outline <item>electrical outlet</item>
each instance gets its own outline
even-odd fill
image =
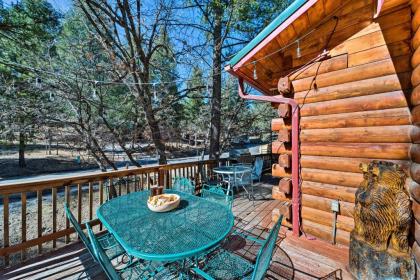
[[[331,203],[331,210],[334,212],[339,212],[339,201],[337,200],[333,200]]]

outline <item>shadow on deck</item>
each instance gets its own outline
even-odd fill
[[[345,267],[348,262],[348,249],[343,246],[334,246],[328,243],[308,236],[294,237],[289,229],[283,227],[281,231],[273,262],[267,275],[266,279],[352,279]],[[0,271],[0,279],[106,279],[100,267],[94,263],[82,243],[77,242],[55,251],[32,259],[19,265]],[[283,202],[271,199],[271,190],[273,181],[264,179],[264,183],[259,183],[255,189],[256,197],[255,203],[239,194],[234,201],[233,211],[236,218],[236,228],[245,231],[249,234],[264,238],[272,222],[272,210],[280,206]],[[246,258],[254,261],[258,247],[253,244],[249,244],[237,237],[229,237],[229,249]]]

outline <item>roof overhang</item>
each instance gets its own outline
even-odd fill
[[[251,84],[259,90],[267,94],[269,94],[270,89],[265,86],[263,80],[255,80],[250,74],[252,66],[251,63],[257,61],[258,56],[262,57],[267,48],[282,50],[281,49],[278,44],[277,47],[269,46],[274,41],[284,38],[283,33],[287,34],[290,26],[299,19],[308,14],[317,12],[317,6],[322,5],[323,0],[296,0],[287,8],[272,22],[265,28],[250,42],[231,59],[225,68],[229,73],[234,74],[234,76],[243,78],[247,83]],[[376,18],[380,13],[384,0],[372,0],[373,12],[371,12],[372,18]],[[336,12],[334,9],[330,9],[325,12],[325,18],[332,15],[333,11]],[[348,3],[353,0],[345,0],[339,1],[333,0],[333,4],[341,2],[344,3]],[[305,32],[315,28],[316,24],[310,25]],[[284,64],[280,58],[276,58],[276,63],[280,64]],[[290,43],[286,41],[285,44]]]

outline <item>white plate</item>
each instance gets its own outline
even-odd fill
[[[167,212],[172,210],[178,207],[180,202],[180,196],[176,194],[161,194],[163,195],[158,195],[158,197],[163,196],[174,196],[175,198],[175,200],[164,204],[159,206],[155,206],[149,203],[149,201],[147,201],[148,208],[152,211],[155,212]]]

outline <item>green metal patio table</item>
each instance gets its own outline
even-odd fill
[[[214,247],[222,241],[232,229],[234,221],[233,213],[229,208],[214,202],[192,195],[171,190],[165,190],[165,193],[176,193],[182,198],[178,208],[164,213],[154,213],[146,206],[150,191],[135,192],[112,199],[99,207],[97,211],[97,216],[110,233],[111,232],[129,255],[145,260],[154,261],[177,261],[198,255],[203,252]]]
[[[243,176],[247,173],[251,174],[252,170],[252,168],[248,166],[242,165],[235,165],[233,166],[223,166],[214,168],[213,171],[214,173],[222,175],[224,179],[228,186],[227,188],[227,192],[233,191],[233,188],[238,187],[238,176]],[[247,193],[249,191],[244,188]]]

